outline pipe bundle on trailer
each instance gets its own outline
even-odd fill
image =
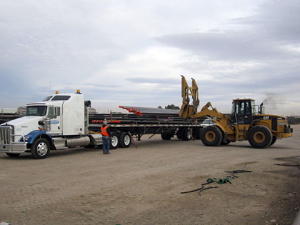
[[[192,121],[192,119],[184,119],[178,116],[179,110],[166,109],[152,108],[145,107],[125,106],[118,106],[121,108],[128,111],[128,113],[123,113],[101,114],[89,114],[89,122],[93,124],[98,124],[102,123],[106,119],[108,124],[153,124],[157,123],[164,124],[171,124],[175,123],[184,124],[190,124]]]
[[[142,116],[148,114],[164,115],[177,116],[178,116],[179,112],[179,110],[167,109],[151,108],[147,107],[143,107],[127,106],[119,106],[120,108],[125,109],[129,112],[131,112],[139,116]]]
[[[143,115],[141,111],[140,111],[134,107],[123,106],[119,106],[119,108],[125,109],[129,112],[131,112],[139,116],[142,116]]]

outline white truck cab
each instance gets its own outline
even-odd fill
[[[42,102],[28,104],[26,108],[26,116],[1,124],[0,129],[0,152],[3,152],[12,157],[17,156],[26,151],[31,151],[34,158],[46,158],[50,151],[50,149],[59,149],[77,146],[88,146],[91,142],[98,145],[102,135],[96,137],[97,142],[94,137],[88,137],[88,111],[87,106],[90,106],[90,101],[84,101],[84,97],[79,90],[75,93],[69,94],[59,94],[58,91],[55,95],[46,97]]]

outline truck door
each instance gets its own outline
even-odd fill
[[[61,109],[62,108],[58,107],[51,106],[49,107],[48,116],[50,120],[50,132],[48,133],[60,135],[62,132],[61,112]]]

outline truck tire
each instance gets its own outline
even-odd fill
[[[122,132],[124,133],[121,133],[119,140],[120,147],[123,148],[127,148],[129,147],[131,143],[131,139],[130,135],[126,132]]]
[[[270,146],[271,146],[276,142],[277,138],[277,136],[273,136],[272,139]]]
[[[182,130],[180,128],[178,131],[177,129],[176,135],[178,139],[182,139],[182,135],[180,134],[182,134]]]
[[[248,134],[248,140],[251,146],[255,148],[264,148],[270,146],[270,145],[272,141],[272,134],[270,130],[266,127],[261,125],[257,125],[259,126],[256,126],[251,129],[250,130]]]
[[[183,129],[182,132],[182,140],[187,141],[191,140],[192,136],[192,133],[190,129],[186,128],[187,129]]]
[[[8,153],[5,154],[8,156],[14,158],[18,157],[20,154]]]
[[[202,129],[201,135],[201,139],[204,145],[209,146],[219,146],[222,142],[223,138],[223,134],[219,128],[215,126],[209,126],[207,127]]]
[[[31,147],[31,153],[33,158],[38,159],[43,159],[47,157],[49,155],[50,151],[50,146],[49,141],[43,138],[38,138],[40,139],[35,140]]]
[[[202,129],[201,128],[197,128],[194,135],[195,139],[201,139],[201,131]]]
[[[116,134],[112,134],[110,143],[110,147],[111,149],[115,149],[118,148],[119,144],[119,139],[117,135]]]

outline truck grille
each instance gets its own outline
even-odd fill
[[[3,127],[4,126],[0,127],[0,144],[4,145],[4,144],[6,145],[11,143],[11,127],[7,126]]]

